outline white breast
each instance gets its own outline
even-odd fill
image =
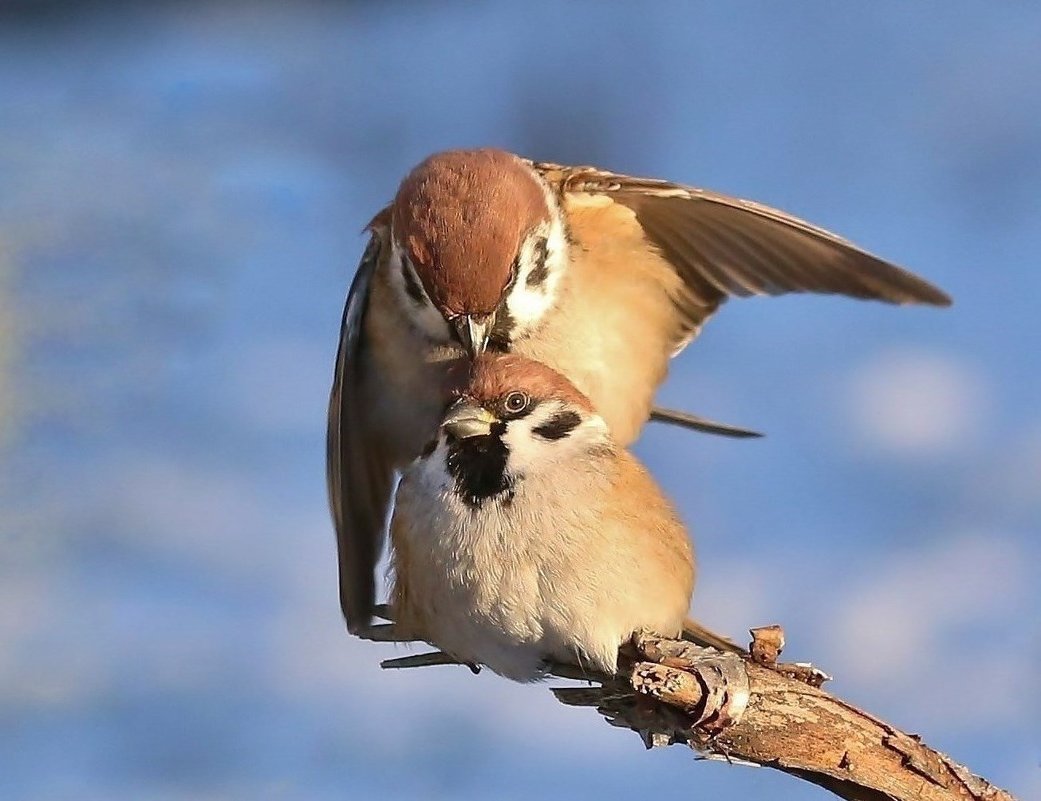
[[[398,583],[405,586],[408,603],[421,610],[426,638],[460,660],[482,664],[504,676],[525,682],[539,678],[544,659],[587,665],[604,672],[615,670],[618,646],[641,626],[677,627],[682,620],[689,598],[689,588],[677,592],[677,601],[664,610],[658,597],[632,591],[632,562],[617,547],[597,540],[604,535],[596,518],[598,497],[609,490],[609,478],[593,467],[570,464],[518,481],[511,501],[488,501],[477,510],[469,509],[453,492],[452,480],[444,472],[443,444],[427,459],[415,463],[401,482],[397,495],[394,530],[395,546],[408,556],[398,563]]]

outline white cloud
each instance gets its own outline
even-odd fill
[[[850,375],[845,387],[847,415],[862,442],[867,448],[898,456],[942,454],[969,444],[985,424],[989,398],[985,378],[968,365],[947,354],[916,350],[895,349],[878,354]]]
[[[899,696],[906,721],[930,721],[952,726],[1006,722],[1022,714],[1021,700],[1033,692],[1024,685],[1030,675],[1028,649],[1016,641],[1027,622],[1030,585],[1029,559],[1017,543],[988,532],[951,538],[925,546],[900,550],[864,567],[849,592],[822,621],[822,628],[830,633],[832,650],[825,667],[841,668],[841,678],[870,689]]]

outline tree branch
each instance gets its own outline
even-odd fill
[[[599,686],[554,688],[555,697],[568,706],[594,707],[611,724],[637,731],[648,748],[685,743],[704,757],[774,768],[821,786],[850,801],[1015,801],[1013,797],[910,735],[819,689],[828,676],[809,665],[776,663],[784,637],[779,626],[753,630],[751,653],[744,656],[642,633],[621,649],[617,675],[594,675],[570,665],[549,665],[551,675],[593,682]],[[452,663],[452,659],[439,652],[382,662],[384,668],[413,667]],[[375,639],[391,639],[384,630]]]

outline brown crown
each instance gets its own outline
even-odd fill
[[[461,371],[457,374],[460,379],[454,394],[467,396],[484,405],[497,400],[514,391],[523,391],[536,400],[557,400],[587,412],[594,412],[592,404],[567,378],[546,365],[516,354],[491,353],[487,352],[478,356],[471,365],[468,375]]]
[[[433,155],[417,166],[402,182],[394,202],[393,227],[398,243],[405,249],[434,304],[446,314],[489,314],[497,308],[511,276],[511,267],[524,237],[550,213],[541,185],[531,170],[518,157],[498,149],[448,151]]]

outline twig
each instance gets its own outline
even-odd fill
[[[547,665],[547,675],[593,682],[598,686],[553,688],[554,696],[565,705],[595,708],[611,724],[638,732],[647,747],[685,743],[703,757],[774,768],[823,787],[850,801],[1015,801],[1012,796],[911,736],[820,689],[829,676],[809,664],[781,664],[776,661],[784,643],[781,627],[755,628],[749,654],[725,653],[685,641],[665,639],[643,632],[620,650],[618,674],[612,676],[592,674],[570,665]],[[438,652],[382,662],[387,669],[457,663],[448,655]],[[386,639],[387,630],[379,629],[378,639]]]

